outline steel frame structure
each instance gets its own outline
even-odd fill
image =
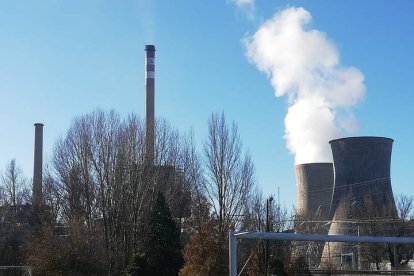
[[[25,275],[32,276],[32,266],[0,266],[0,271],[0,275],[3,275],[3,273],[1,273],[3,270],[12,269],[20,269],[25,273],[20,275]]]
[[[229,231],[229,276],[237,276],[237,239],[251,239],[274,240],[308,241],[333,242],[363,243],[371,243],[400,244],[414,244],[414,238],[410,237],[384,237],[362,236],[333,235],[306,234],[284,233],[262,232],[239,232]]]

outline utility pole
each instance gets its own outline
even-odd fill
[[[356,245],[358,246],[357,249],[358,249],[357,254],[358,252],[357,256],[358,260],[357,259],[358,263],[358,271],[361,270],[361,244],[359,243]],[[360,236],[360,227],[359,225],[357,226],[358,236]]]
[[[273,198],[272,196],[266,199],[266,232],[269,232],[270,230],[270,225],[269,220],[270,222],[269,215],[269,209],[272,207],[268,205],[272,204]],[[267,276],[268,274],[268,257],[269,247],[268,240],[266,240],[265,243],[265,275]]]

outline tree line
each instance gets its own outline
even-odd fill
[[[256,182],[254,164],[248,150],[244,150],[236,122],[227,120],[224,114],[212,113],[207,122],[207,134],[201,145],[196,145],[193,132],[181,133],[165,120],[157,119],[154,164],[145,164],[145,122],[134,113],[122,119],[115,111],[96,111],[75,118],[66,133],[57,140],[43,172],[43,192],[44,206],[39,214],[31,210],[31,181],[26,178],[15,160],[11,160],[0,175],[0,265],[30,265],[38,275],[228,275],[228,230],[245,231],[258,231],[311,233],[326,234],[329,224],[316,214],[303,218],[290,214],[275,200],[263,196]],[[299,273],[306,276],[309,267],[321,268],[322,243],[240,240],[238,247],[238,268],[244,268],[243,275],[263,275],[270,273],[285,275]],[[413,197],[400,196],[397,200],[397,216],[386,222],[378,210],[370,207],[369,197],[365,200],[364,207],[355,214],[359,221],[349,221],[353,232],[375,236],[385,235],[404,236],[413,234],[412,215]],[[406,267],[414,252],[410,246],[362,245],[357,249],[367,265],[372,264],[374,269],[383,269],[387,258],[392,266],[400,269]],[[325,260],[322,269],[333,269]]]
[[[158,255],[168,251],[178,253],[176,274],[185,275],[225,275],[228,270],[228,233],[229,229],[264,230],[266,225],[265,199],[256,185],[254,165],[249,153],[243,147],[236,123],[228,121],[223,113],[211,115],[208,121],[208,133],[201,146],[196,145],[192,131],[182,134],[165,120],[157,119],[154,166],[144,165],[145,145],[145,122],[134,113],[123,119],[114,111],[98,110],[74,119],[66,134],[56,141],[51,157],[43,172],[43,190],[44,206],[40,219],[40,228],[22,218],[31,199],[29,182],[13,159],[2,174],[0,200],[2,221],[0,231],[0,243],[7,244],[3,249],[2,265],[32,265],[36,274],[92,275],[136,273],[138,269],[168,265],[165,260],[151,265],[154,260],[148,241],[157,227],[148,230],[158,219],[168,226],[170,222],[164,217],[170,217],[175,225],[165,229],[178,235],[178,243],[159,245]],[[264,270],[263,256],[264,246],[245,242],[241,247],[242,256],[254,252],[250,270],[259,273]],[[274,202],[270,206],[272,218],[272,229],[283,231],[287,226],[284,219],[288,213]],[[174,275],[170,272],[156,275]],[[172,237],[165,240],[173,241]],[[172,233],[157,233],[163,235]]]

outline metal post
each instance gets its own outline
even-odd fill
[[[397,249],[396,244],[393,244],[394,254],[394,269],[397,270],[398,268],[398,266],[399,262],[398,264]]]
[[[330,255],[331,257],[330,252],[330,243],[328,240],[328,261],[330,264],[331,260]]]
[[[354,271],[356,267],[355,258],[355,252],[353,252],[351,253],[352,261],[352,269],[354,269]]]
[[[304,234],[288,233],[252,232],[229,232],[230,272],[231,276],[237,276],[237,239],[252,239],[269,240],[267,239],[276,240],[283,240],[287,241],[291,240],[296,241],[319,241],[328,242],[328,251],[330,251],[329,242],[363,243],[371,243],[390,244],[394,245],[394,250],[395,254],[393,258],[397,258],[396,253],[396,244],[414,244],[414,237],[390,237],[384,236],[380,237],[370,236],[359,236],[337,235]],[[394,263],[399,263],[396,259]],[[329,253],[328,257],[330,257]]]
[[[268,264],[267,260],[268,246],[268,240],[265,240],[265,252],[264,256],[265,272],[265,276],[267,276],[267,270]],[[269,205],[268,203],[269,199],[266,199],[266,232],[270,231],[269,230],[269,215],[268,217],[269,209]]]
[[[361,270],[361,243],[358,243],[357,248],[357,254],[358,270]],[[360,228],[358,224],[357,228],[358,232],[358,236],[360,236]]]
[[[229,275],[232,276],[237,276],[237,239],[234,235],[234,231],[229,231]]]
[[[270,230],[270,225],[269,220],[270,222],[269,215],[269,204],[273,201],[273,197],[268,197],[270,198],[266,199],[266,232],[269,232]],[[268,274],[268,257],[269,247],[268,240],[266,240],[265,243],[265,275],[267,276]]]

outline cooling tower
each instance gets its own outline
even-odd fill
[[[327,219],[329,214],[331,200],[332,198],[334,176],[332,163],[309,163],[307,164],[300,164],[295,166],[295,170],[297,191],[297,213],[299,217],[306,218],[312,218],[319,217],[323,219]]]
[[[333,217],[339,203],[346,195],[351,193],[354,199],[355,208],[362,207],[364,200],[370,200],[375,207],[382,211],[383,216],[395,215],[395,205],[392,190],[390,176],[390,170],[392,146],[393,140],[389,138],[379,137],[350,137],[330,141],[333,156],[335,177],[334,184],[334,190],[332,199],[330,215]]]
[[[154,142],[155,115],[155,106],[154,102],[155,94],[155,45],[145,45],[146,57],[145,83],[146,89],[146,123],[145,146],[145,163],[148,165],[153,165],[154,157],[154,148],[155,140]]]
[[[381,137],[350,137],[330,141],[333,156],[334,166],[334,186],[330,214],[332,221],[329,231],[329,235],[356,235],[359,220],[363,220],[368,216],[373,215],[378,218],[384,218],[392,216],[396,217],[396,209],[392,191],[390,176],[391,155],[393,139]],[[355,251],[355,245],[335,242],[325,244],[322,256],[321,263],[329,262],[339,267],[355,268],[355,260],[359,259]],[[344,264],[344,256],[352,256],[352,262],[349,260]]]
[[[34,124],[35,128],[35,134],[34,157],[34,163],[33,180],[32,203],[33,207],[38,208],[43,204],[42,181],[42,162],[43,156],[42,158],[43,150],[43,124],[39,123]]]

